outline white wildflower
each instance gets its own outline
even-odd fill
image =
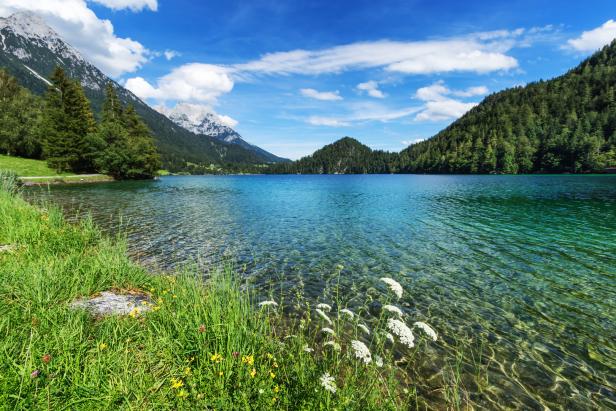
[[[344,314],[350,318],[351,319],[353,319],[355,314],[350,310],[345,308],[339,311]]]
[[[341,345],[334,341],[328,341],[324,343],[323,346],[329,346],[333,348],[334,350],[339,351],[341,350]]]
[[[437,334],[435,330],[430,326],[427,324],[423,322],[415,322],[414,325],[421,329],[434,341],[438,340],[437,339]]]
[[[368,335],[370,335],[370,331],[368,327],[366,325],[362,324],[358,324],[357,326],[363,331]]]
[[[388,341],[390,341],[393,345],[395,342],[393,335],[390,333],[386,333],[386,337]]]
[[[303,352],[304,351],[308,353],[312,353],[315,350],[307,345],[306,344],[303,348]]]
[[[402,344],[403,344],[410,348],[414,347],[414,336],[411,329],[403,322],[399,320],[390,318],[387,323],[389,330],[394,334],[398,336]]]
[[[351,343],[353,349],[355,353],[356,358],[362,360],[365,364],[369,364],[372,360],[371,354],[368,348],[363,342],[356,340],[352,340]]]
[[[272,306],[277,307],[278,305],[278,303],[272,300],[268,300],[260,303],[259,304],[260,307],[268,306]]]
[[[320,381],[322,386],[325,390],[330,392],[332,393],[336,393],[337,389],[337,388],[334,377],[330,376],[330,374],[326,372],[320,377]]]
[[[332,308],[330,305],[323,303],[318,303],[316,307],[326,312],[330,312]]]
[[[375,365],[378,367],[382,367],[384,362],[383,361],[382,357],[375,355]]]
[[[403,312],[402,311],[399,307],[392,305],[384,305],[382,308],[386,311],[393,313],[401,317],[403,316]]]
[[[379,279],[384,282],[388,285],[390,290],[396,295],[398,299],[402,297],[403,292],[403,288],[400,283],[399,283],[391,278],[385,277]]]
[[[322,334],[323,333],[330,334],[330,335],[334,336],[336,335],[334,330],[330,328],[326,327],[325,327],[321,329]]]
[[[330,318],[325,313],[325,312],[318,308],[315,310],[319,316],[323,319],[330,325],[332,325],[333,324]]]

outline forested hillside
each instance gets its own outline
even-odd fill
[[[600,171],[609,166],[616,166],[616,40],[578,66],[564,75],[549,81],[541,81],[522,87],[506,90],[488,97],[479,105],[434,137],[409,147],[401,153],[402,172],[475,173],[588,172]]]
[[[352,138],[346,137],[326,146],[311,155],[291,163],[282,163],[270,166],[269,172],[275,173],[324,174],[349,174],[378,173],[393,173],[398,171],[398,154],[381,151],[374,151]]]

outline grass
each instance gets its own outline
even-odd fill
[[[48,167],[46,162],[43,160],[36,160],[4,155],[0,155],[0,169],[13,171],[18,175],[23,177],[34,176],[52,176],[69,175],[65,173],[59,173]]]
[[[330,325],[306,302],[298,301],[291,315],[279,296],[279,305],[258,306],[249,289],[229,264],[221,266],[203,279],[196,269],[188,268],[173,275],[153,275],[127,258],[123,240],[106,238],[88,219],[77,225],[67,224],[58,208],[35,208],[16,195],[0,189],[0,409],[300,409],[379,410],[416,408],[416,391],[405,383],[404,374],[394,364],[394,352],[387,345],[386,335],[377,328],[385,319],[380,318],[368,337],[358,326],[362,322],[357,314],[351,321],[333,307]],[[110,289],[140,291],[152,297],[152,311],[142,314],[96,318],[84,311],[70,308],[71,301]],[[351,339],[365,341],[372,351],[373,360],[368,365],[357,359],[350,343]],[[332,376],[337,389],[334,394],[323,387],[321,379],[326,372]],[[332,328],[337,336],[329,336],[320,329],[326,326]],[[384,366],[377,365],[377,354],[383,357]],[[341,346],[325,345],[325,341],[333,341]]]

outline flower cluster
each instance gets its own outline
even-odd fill
[[[399,320],[390,318],[387,322],[387,326],[390,331],[400,339],[401,343],[405,345],[410,348],[414,347],[414,336],[411,329],[403,322]]]
[[[353,349],[356,357],[364,362],[365,364],[369,364],[372,360],[371,352],[368,348],[363,342],[356,340],[352,340],[351,343]]]
[[[385,277],[381,278],[380,279],[380,280],[388,285],[390,290],[396,295],[399,300],[402,296],[403,292],[403,288],[400,283],[399,283],[391,278]]]
[[[326,372],[320,378],[321,385],[325,390],[335,394],[337,390],[337,387],[335,382],[335,378],[330,375],[330,374]]]

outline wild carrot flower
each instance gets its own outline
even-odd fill
[[[323,303],[318,303],[316,307],[326,312],[330,312],[332,308],[330,305]]]
[[[349,317],[351,319],[353,319],[355,314],[350,310],[345,308],[340,311],[342,313]]]
[[[318,315],[330,325],[333,325],[333,323],[329,317],[320,309],[318,308],[314,311],[316,311]]]
[[[272,306],[277,307],[278,305],[278,303],[272,300],[266,300],[268,301],[264,301],[260,303],[259,302],[259,307]]]
[[[390,343],[394,344],[395,342],[395,340],[392,334],[390,333],[386,333],[386,338]]]
[[[52,356],[50,354],[46,354],[42,356],[42,362],[46,364],[50,363],[52,359]]]
[[[340,351],[341,349],[341,345],[334,341],[328,341],[324,343],[323,346],[329,346],[336,351]]]
[[[400,317],[404,316],[402,311],[399,307],[392,305],[385,305],[382,307],[384,310],[397,315]]]
[[[320,378],[321,385],[325,390],[335,394],[337,390],[337,387],[335,382],[335,378],[330,375],[330,374],[326,372]]]
[[[185,385],[184,384],[182,380],[180,379],[171,378],[171,387],[174,389],[182,388],[181,387]]]
[[[415,322],[414,325],[415,326],[421,329],[434,341],[436,341],[438,336],[435,330],[427,324],[423,322]]]
[[[399,283],[391,278],[385,277],[379,279],[388,285],[390,290],[396,295],[398,299],[402,297],[403,292],[403,288],[400,283]]]
[[[303,352],[304,351],[308,353],[312,353],[315,350],[307,345],[306,344],[303,348]]]
[[[334,330],[330,328],[326,327],[325,327],[321,329],[322,334],[323,333],[330,334],[330,335],[335,336],[336,334]]]
[[[356,340],[352,340],[351,343],[353,349],[356,357],[357,358],[363,361],[365,364],[369,364],[372,360],[371,354],[368,348],[363,342]]]
[[[405,345],[410,348],[414,347],[414,336],[411,329],[403,322],[399,320],[390,318],[387,323],[389,330],[394,334],[398,336],[401,342]]]
[[[368,327],[366,325],[362,324],[358,324],[357,326],[365,333],[368,335],[370,335],[370,331]]]
[[[242,363],[247,364],[247,365],[252,366],[254,363],[254,356],[252,355],[245,355],[243,356],[242,357]]]
[[[383,358],[377,355],[375,355],[375,365],[380,368],[381,367],[383,366]]]

